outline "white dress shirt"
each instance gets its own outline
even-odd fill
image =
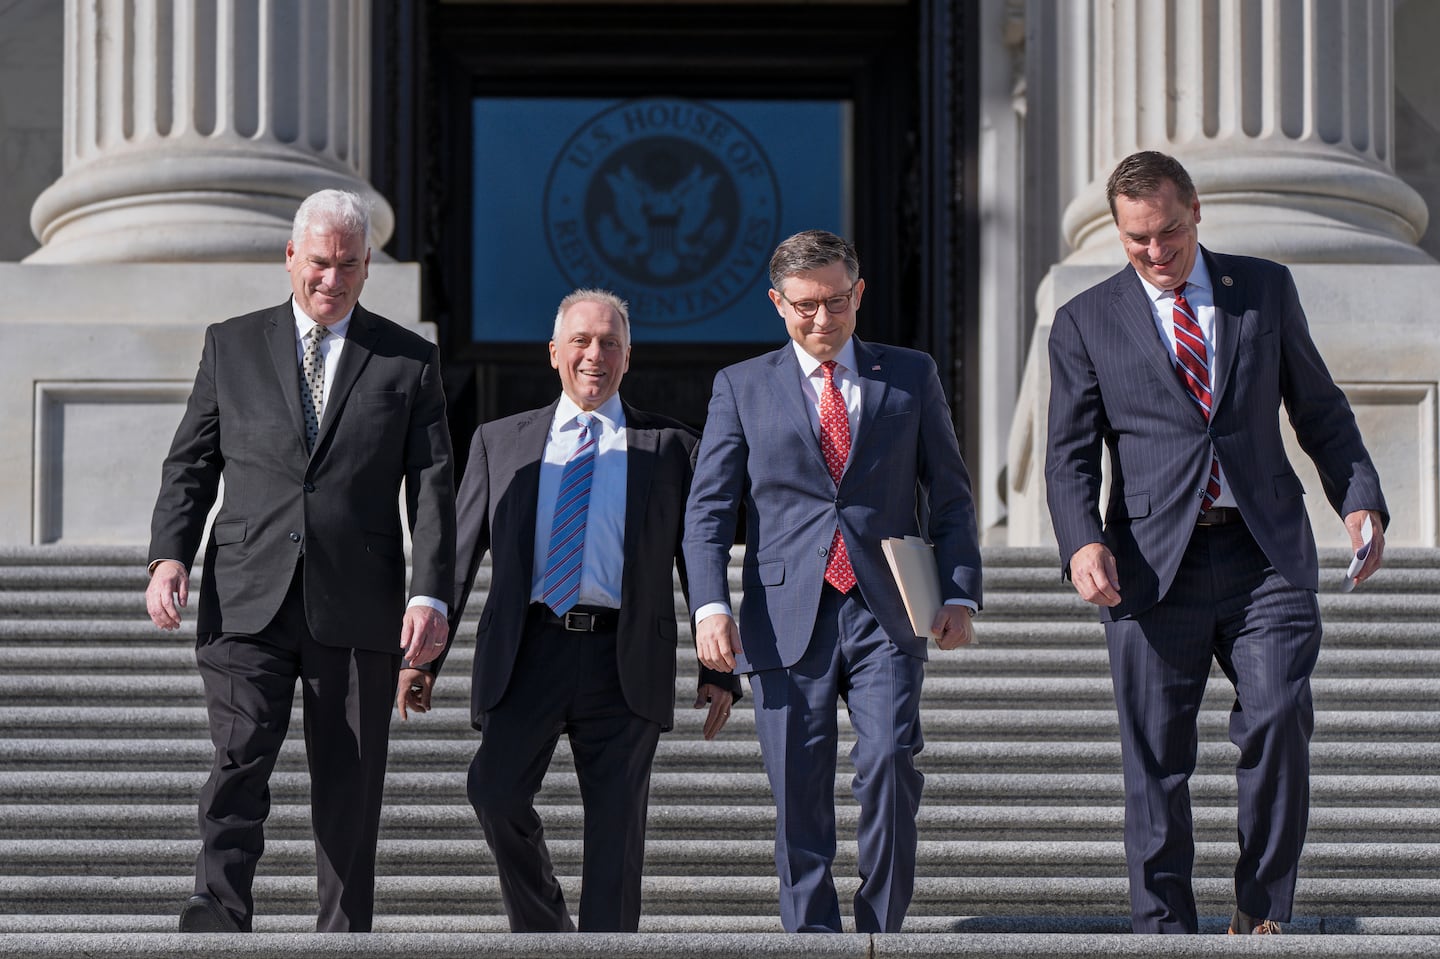
[[[600,429],[586,523],[578,605],[616,609],[620,607],[624,557],[628,443],[623,409],[618,393],[592,412],[592,429]],[[548,549],[556,501],[565,464],[579,445],[580,424],[577,417],[583,412],[568,396],[562,395],[553,418],[541,465],[537,496],[531,602],[542,602]]]
[[[1207,370],[1212,388],[1214,384],[1216,329],[1216,313],[1214,305],[1213,287],[1204,257],[1197,252],[1196,261],[1186,282],[1184,295],[1202,332],[1207,354]],[[1178,366],[1177,348],[1173,317],[1175,299],[1173,290],[1161,290],[1140,277],[1141,282],[1151,302],[1153,319],[1162,340],[1167,346],[1172,366]],[[1221,493],[1213,505],[1219,507],[1233,507],[1237,505],[1225,476],[1224,463],[1219,461],[1219,480]]]

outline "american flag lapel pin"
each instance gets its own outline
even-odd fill
[[[880,371],[882,367],[878,364],[876,364],[871,367],[871,371]]]

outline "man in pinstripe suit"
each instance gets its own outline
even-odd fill
[[[1344,394],[1334,383],[1311,338],[1292,278],[1285,267],[1266,260],[1213,253],[1198,246],[1199,200],[1187,172],[1171,156],[1143,151],[1120,161],[1106,192],[1130,265],[1058,309],[1049,342],[1052,381],[1046,473],[1049,506],[1064,568],[1081,597],[1098,606],[1105,624],[1124,761],[1127,857],[1135,932],[1197,932],[1198,921],[1191,881],[1194,849],[1187,782],[1196,765],[1196,719],[1213,658],[1236,688],[1229,735],[1241,751],[1237,767],[1239,852],[1231,933],[1275,933],[1289,919],[1308,813],[1308,745],[1314,722],[1309,679],[1319,651],[1318,562],[1300,483],[1285,455],[1277,415],[1281,403],[1358,551],[1367,519],[1374,532],[1358,582],[1380,568],[1387,513],[1379,481]],[[1110,450],[1110,488],[1103,524],[1100,514],[1102,448]]]

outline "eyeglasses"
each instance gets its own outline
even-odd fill
[[[791,305],[801,318],[810,319],[816,316],[822,303],[828,315],[838,315],[847,312],[850,308],[855,288],[855,284],[844,293],[828,297],[823,300],[808,299],[797,301],[792,301],[777,291],[782,300]]]

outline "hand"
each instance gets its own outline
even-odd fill
[[[408,711],[412,710],[419,715],[430,710],[432,692],[435,676],[431,673],[421,670],[407,667],[401,669],[398,680],[396,704],[402,720],[408,720]]]
[[[695,642],[698,660],[705,666],[718,672],[727,673],[733,672],[736,666],[736,654],[742,651],[738,629],[732,616],[720,612],[707,617],[697,625]]]
[[[403,619],[400,646],[401,653],[406,662],[415,666],[423,665],[434,660],[444,651],[448,637],[448,624],[446,618],[437,610],[428,606],[416,605],[407,608]]]
[[[156,565],[146,590],[146,609],[153,623],[163,630],[177,630],[181,624],[180,608],[185,607],[188,601],[189,585],[188,573],[184,566],[175,561],[165,560]]]
[[[708,704],[709,710],[703,728],[704,740],[713,740],[728,721],[734,697],[730,691],[713,684],[702,684],[699,689],[694,705],[695,710],[703,708]]]
[[[936,639],[938,647],[943,650],[950,650],[963,645],[972,645],[976,643],[971,620],[973,613],[970,608],[962,605],[949,604],[941,607],[932,623],[931,632]]]
[[[1358,552],[1364,543],[1362,531],[1366,517],[1370,519],[1372,528],[1371,547],[1358,573],[1354,578],[1357,585],[1378,571],[1383,562],[1384,540],[1384,533],[1381,516],[1378,511],[1357,510],[1344,517],[1344,524],[1349,534],[1352,546],[1352,552]]]
[[[1091,543],[1076,551],[1069,561],[1069,570],[1072,583],[1082,599],[1095,605],[1109,607],[1117,606],[1121,601],[1116,562],[1110,550],[1103,543]]]

